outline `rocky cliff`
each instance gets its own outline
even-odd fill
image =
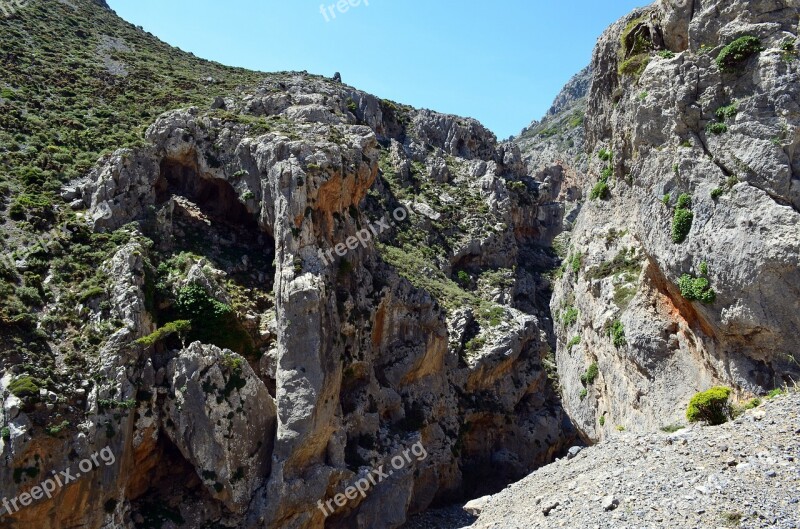
[[[799,328],[800,236],[798,151],[798,60],[795,46],[800,8],[798,2],[660,2],[633,13],[604,32],[594,52],[585,129],[589,168],[583,175],[581,212],[563,244],[565,265],[551,302],[558,338],[557,361],[566,409],[578,428],[591,440],[609,435],[618,426],[641,432],[678,421],[691,394],[716,384],[729,385],[743,398],[798,379],[798,349],[792,338]]]
[[[513,142],[503,143],[476,121],[381,100],[337,80],[301,73],[264,74],[221,67],[169,48],[90,0],[42,6],[32,3],[0,23],[7,86],[0,91],[4,217],[0,274],[0,382],[4,393],[0,495],[18,502],[4,507],[3,527],[156,527],[393,528],[429,506],[492,492],[559,456],[575,439],[598,440],[621,428],[642,432],[676,421],[692,393],[716,383],[731,385],[740,399],[796,380],[798,313],[798,215],[796,2],[654,4],[613,25],[600,39],[591,66],[569,84],[546,117]]]
[[[149,527],[159,524],[198,527],[394,527],[432,503],[493,490],[549,461],[576,436],[553,388],[555,374],[547,273],[558,265],[548,243],[561,227],[560,208],[555,202],[564,173],[557,165],[529,175],[516,146],[502,143],[476,121],[418,110],[376,98],[334,80],[303,74],[265,74],[250,86],[224,90],[204,104],[157,115],[129,147],[108,151],[85,173],[69,180],[53,199],[63,213],[38,220],[43,245],[18,248],[19,260],[7,264],[7,282],[23,295],[32,261],[42,277],[41,304],[29,317],[41,328],[41,365],[12,356],[36,353],[11,347],[5,356],[6,420],[2,494],[10,498],[109,446],[117,459],[3,520],[7,527]],[[155,45],[97,35],[117,84],[140,74],[140,50]],[[413,447],[425,449],[369,491],[327,511],[318,507]],[[79,262],[76,251],[92,255],[83,284],[58,269]],[[113,26],[111,15],[80,4],[81,12]],[[7,329],[22,336],[27,332],[9,314]],[[19,223],[35,220],[29,210]]]

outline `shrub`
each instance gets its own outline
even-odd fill
[[[626,75],[634,77],[638,79],[645,70],[651,59],[650,54],[638,54],[626,60],[620,64],[618,71],[619,75]]]
[[[686,209],[691,208],[692,202],[692,198],[690,194],[684,193],[679,196],[676,208]]]
[[[579,312],[577,308],[570,306],[565,309],[561,316],[561,320],[565,327],[570,327],[576,323],[579,315]]]
[[[582,264],[582,253],[576,253],[572,258],[570,264],[572,271],[576,274],[578,274],[581,268]]]
[[[30,306],[41,306],[43,302],[40,295],[38,290],[35,288],[27,286],[23,286],[18,288],[16,292],[18,297],[25,305]]]
[[[797,58],[796,51],[796,38],[788,38],[781,43],[780,48],[782,51],[782,59],[787,62],[792,62]]]
[[[582,402],[588,395],[588,390],[585,388],[583,388],[579,393],[579,398]]]
[[[723,122],[734,117],[738,112],[738,106],[736,103],[732,103],[732,104],[718,108],[716,112],[716,116],[720,122]]]
[[[707,263],[705,261],[701,262],[699,268],[702,275],[707,276],[709,272],[709,268]]]
[[[33,377],[25,375],[15,379],[9,384],[8,389],[12,394],[19,398],[30,397],[39,395],[40,386],[43,385],[41,381]]]
[[[704,392],[697,393],[690,401],[686,414],[687,419],[691,422],[705,422],[710,425],[719,425],[727,422],[731,414],[729,399],[731,392],[731,388],[718,386],[710,389]]]
[[[767,394],[766,398],[771,399],[775,397],[779,396],[785,393],[785,390],[782,388],[777,388],[772,390]]]
[[[191,316],[199,321],[218,318],[231,314],[232,310],[230,306],[224,304],[209,296],[205,289],[201,286],[197,284],[191,284],[181,289],[178,293],[176,306],[181,312]]]
[[[237,319],[232,307],[213,298],[198,284],[191,284],[179,290],[174,310],[167,314],[172,320],[191,320],[191,329],[186,335],[189,342],[198,341],[208,344],[213,344],[221,348],[227,348],[246,356],[255,352],[255,346],[252,338]]]
[[[470,284],[471,280],[471,279],[468,273],[463,270],[459,271],[458,270],[457,277],[458,281],[460,285],[464,286],[468,286]]]
[[[505,309],[499,306],[495,305],[494,306],[486,307],[479,310],[478,315],[479,319],[485,322],[490,326],[495,327],[501,324],[506,315]]]
[[[685,241],[691,229],[693,221],[693,214],[691,210],[685,209],[679,207],[675,210],[672,225],[672,238],[673,242],[679,244]]]
[[[753,409],[761,405],[762,403],[761,399],[756,397],[747,402],[743,407],[744,410],[748,410]]]
[[[567,349],[569,350],[574,346],[580,344],[581,340],[581,338],[578,334],[577,336],[573,337],[567,345]]]
[[[606,149],[601,149],[598,153],[598,158],[603,161],[608,162],[610,162],[613,158],[613,154],[610,150]]]
[[[671,194],[667,193],[662,198],[662,200],[661,200],[664,205],[668,206],[671,200]]]
[[[70,422],[68,420],[64,420],[59,424],[51,426],[46,429],[47,434],[53,437],[57,437],[61,432],[70,426]]]
[[[663,50],[658,52],[658,55],[662,58],[667,59],[671,59],[675,57],[675,53],[669,50]]]
[[[599,419],[599,424],[600,426],[604,426],[605,422],[605,417],[603,414]]]
[[[710,194],[712,199],[716,200],[717,199],[723,195],[725,191],[722,187],[718,187],[714,189],[713,189]]]
[[[710,133],[717,135],[723,134],[728,131],[728,126],[724,123],[716,122],[712,122],[707,125],[706,130]]]
[[[148,347],[152,346],[157,343],[176,333],[182,337],[187,332],[191,330],[191,322],[188,320],[176,320],[178,321],[171,322],[158,329],[151,334],[135,341],[136,344]]]
[[[590,194],[590,199],[593,200],[600,199],[605,200],[610,197],[609,187],[607,183],[607,179],[601,178],[596,184],[593,188]]]
[[[614,346],[618,348],[627,344],[625,334],[624,327],[621,321],[617,320],[612,323],[609,329],[608,334],[612,338],[612,342]]]
[[[5,441],[6,441],[10,440],[11,436],[11,432],[9,427],[3,427],[0,431],[0,437]]]
[[[599,368],[597,363],[592,363],[587,369],[585,373],[581,375],[581,381],[584,385],[588,385],[593,383],[596,379],[599,374]]]
[[[737,39],[725,46],[716,59],[716,63],[720,70],[724,72],[732,72],[736,70],[747,60],[752,56],[764,50],[759,39],[753,36],[744,36]]]
[[[707,278],[703,277],[696,278],[688,274],[684,274],[679,280],[678,285],[681,291],[681,295],[686,299],[690,301],[699,301],[705,304],[712,304],[715,300],[716,294],[710,286],[710,282]]]

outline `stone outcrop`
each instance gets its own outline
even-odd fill
[[[554,257],[542,248],[561,228],[561,208],[554,204],[564,176],[557,166],[530,177],[516,146],[502,143],[476,121],[403,107],[331,81],[300,74],[267,77],[259,88],[218,98],[211,109],[192,108],[164,113],[146,130],[144,147],[118,151],[102,159],[85,179],[72,183],[65,194],[83,197],[82,216],[94,231],[128,230],[138,242],[112,259],[107,273],[121,282],[113,288],[113,304],[125,326],[102,347],[110,372],[119,373],[94,387],[99,400],[125,403],[127,420],[119,427],[117,455],[134,468],[118,475],[113,513],[74,514],[85,525],[98,528],[115,520],[130,527],[150,518],[154,500],[164,502],[169,514],[199,525],[213,522],[236,527],[399,527],[409,515],[439,501],[494,490],[548,461],[575,436],[547,376],[552,340],[545,272],[555,266]],[[427,452],[327,518],[318,506],[416,443]],[[183,316],[193,320],[189,335],[199,340],[186,347],[180,335],[135,341]],[[105,415],[86,419],[102,426]],[[419,254],[419,243],[436,250]],[[58,516],[49,527],[63,527]],[[105,496],[93,488],[88,497]]]
[[[679,420],[690,396],[715,384],[731,385],[741,399],[798,379],[798,349],[792,338],[800,327],[798,299],[800,248],[798,202],[798,59],[786,43],[795,41],[800,7],[796,2],[767,2],[689,3],[662,2],[630,14],[603,34],[594,53],[586,122],[586,149],[591,159],[581,187],[587,198],[594,189],[601,198],[585,201],[563,249],[566,260],[562,279],[557,283],[551,305],[557,323],[559,372],[566,408],[580,430],[591,440],[606,436],[618,425],[642,432]],[[730,71],[721,71],[715,59],[736,37],[757,36],[762,47]],[[581,379],[594,365],[599,373],[591,383]],[[685,225],[675,233],[674,221],[683,216]],[[638,60],[644,66],[634,71],[629,60]]]
[[[571,81],[543,119],[506,144],[476,121],[381,100],[337,81],[300,73],[267,74],[259,85],[222,93],[206,106],[171,110],[154,119],[139,147],[116,150],[61,192],[77,218],[43,245],[56,251],[94,239],[114,248],[81,293],[42,299],[42,327],[59,381],[63,396],[39,387],[20,361],[3,372],[4,418],[0,496],[14,497],[41,479],[108,448],[116,460],[3,521],[5,528],[131,528],[178,521],[191,527],[284,528],[395,528],[428,506],[492,493],[563,453],[578,440],[598,441],[624,428],[637,434],[679,421],[691,394],[719,383],[732,386],[739,400],[798,379],[800,244],[798,126],[797,1],[762,0],[747,2],[660,2],[631,14],[602,34],[590,66]],[[714,59],[736,38],[750,35],[760,40],[745,58],[723,71]],[[328,513],[319,507],[381,468],[393,473]],[[65,352],[58,313],[67,307],[88,331]],[[412,446],[424,446],[425,456],[392,463]],[[579,463],[586,452],[569,453]],[[601,505],[614,510],[616,497]]]

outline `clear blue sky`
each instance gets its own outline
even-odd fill
[[[127,21],[141,26],[168,43],[206,59],[262,71],[303,70],[328,76],[339,70],[345,83],[382,97],[418,107],[477,118],[502,138],[518,134],[532,119],[541,117],[566,81],[589,62],[596,39],[608,25],[649,0],[496,0],[492,1],[420,0],[371,0],[342,14],[334,6],[335,20],[326,8],[327,22],[319,7],[332,5],[337,0],[108,0],[109,5]]]

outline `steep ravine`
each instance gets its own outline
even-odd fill
[[[0,312],[0,381],[5,395],[0,495],[13,499],[45,478],[107,449],[115,458],[2,521],[6,528],[396,528],[420,510],[492,492],[542,466],[576,442],[600,440],[623,428],[643,433],[680,420],[690,395],[713,384],[731,385],[741,399],[798,379],[797,350],[791,341],[800,329],[798,134],[797,54],[785,44],[797,34],[798,2],[763,2],[655,4],[615,24],[600,38],[591,65],[567,86],[546,118],[509,143],[501,143],[478,122],[385,101],[334,80],[302,73],[258,74],[224,70],[169,49],[181,85],[192,86],[191,105],[170,105],[136,113],[146,126],[134,140],[115,129],[120,145],[52,180],[64,152],[51,149],[37,159],[50,173],[26,169],[6,186],[13,198],[4,231],[18,246],[0,271],[8,301]],[[47,12],[34,8],[3,24],[0,30],[36,32],[69,20],[85,65],[95,53],[109,70],[97,79],[109,101],[121,84],[138,82],[164,46],[134,30],[96,2],[73,0]],[[763,48],[726,74],[714,62],[722,48],[741,35],[758,35]],[[383,467],[393,471],[329,512],[320,507]],[[3,127],[25,134],[20,95],[36,87],[16,86]],[[48,189],[54,212],[11,211],[36,189]],[[676,210],[692,210],[691,228],[677,244],[670,230]],[[708,303],[690,299],[683,274],[707,279],[716,296],[697,288]],[[28,77],[11,56],[3,64],[20,84]],[[91,137],[65,134],[82,150]],[[19,304],[34,297],[33,284],[40,298],[23,313]],[[79,97],[67,89],[65,105]]]

